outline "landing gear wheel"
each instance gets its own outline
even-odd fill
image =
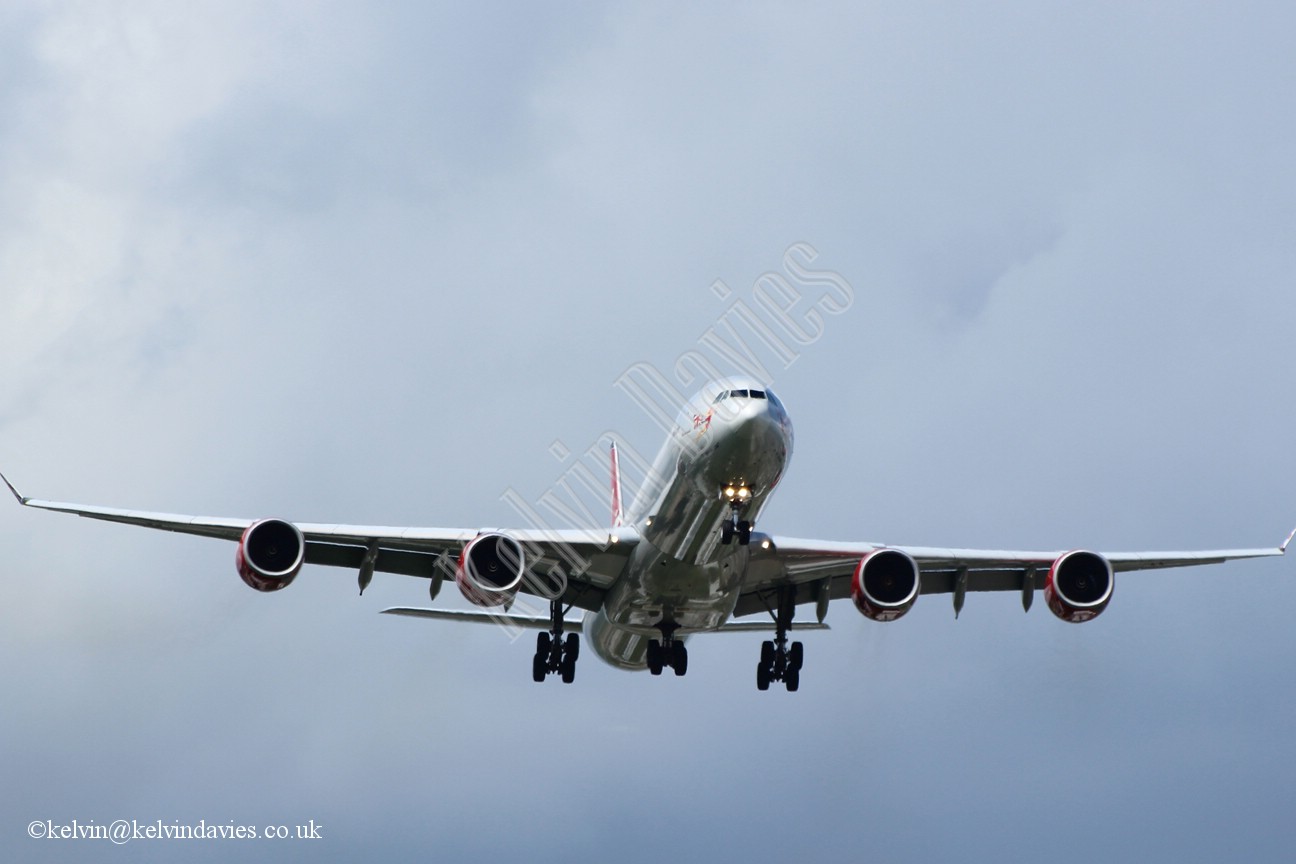
[[[687,649],[682,639],[675,638],[675,633],[678,627],[669,617],[665,617],[657,626],[662,635],[662,639],[648,639],[645,658],[647,667],[652,675],[660,675],[666,667],[673,669],[676,677],[684,676],[687,672],[688,660]]]
[[[574,679],[575,664],[579,654],[579,636],[575,633],[567,634],[564,641],[563,628],[563,609],[559,600],[553,600],[550,604],[551,625],[549,631],[543,631],[538,634],[532,668],[533,680],[539,683],[550,673],[558,673],[565,683],[571,683]]]
[[[767,690],[771,681],[783,681],[788,692],[795,692],[799,687],[799,679],[804,657],[802,642],[788,644],[787,633],[792,627],[792,620],[795,608],[796,585],[789,585],[779,590],[777,611],[771,610],[774,617],[776,634],[775,639],[762,642],[760,660],[757,669],[757,685],[759,690]]]
[[[749,544],[752,528],[750,521],[739,519],[747,503],[747,495],[741,499],[732,498],[729,503],[730,509],[729,516],[721,525],[721,536],[720,541],[722,545],[730,545],[736,537],[739,544],[745,546]],[[727,492],[733,492],[730,488]]]
[[[801,642],[797,641],[792,643],[788,655],[788,666],[789,670],[799,672],[802,667],[803,661],[803,646]]]
[[[657,640],[653,639],[648,641],[647,652],[647,663],[650,673],[655,676],[661,675],[663,667],[663,653],[660,644]]]

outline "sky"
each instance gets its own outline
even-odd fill
[[[714,339],[775,318],[771,297],[790,301],[803,338],[751,344],[796,424],[796,456],[758,529],[800,537],[946,546],[1120,550],[1276,546],[1296,522],[1291,475],[1291,289],[1296,260],[1294,7],[1281,3],[943,3],[559,4],[19,2],[0,11],[0,470],[31,497],[174,512],[374,525],[525,526],[517,501],[542,508],[611,437],[650,458],[663,433],[627,382],[652,373],[688,393],[704,360],[729,373]],[[1283,559],[1121,576],[1108,611],[1080,627],[1007,595],[973,594],[956,622],[947,596],[924,596],[902,621],[879,625],[835,604],[828,632],[808,634],[800,693],[755,690],[758,634],[696,637],[686,678],[618,672],[585,653],[573,685],[530,682],[531,645],[500,630],[378,615],[382,607],[427,603],[423,582],[381,573],[362,598],[350,572],[308,566],[288,590],[260,596],[236,577],[231,544],[0,506],[0,689],[0,857],[7,861],[370,860],[417,854],[441,860],[846,860],[1287,861],[1296,835],[1294,564]],[[318,840],[33,840],[28,823],[104,825],[120,819],[175,825],[319,826]],[[848,285],[850,302],[812,312],[830,285]],[[451,587],[437,603],[465,607]]]

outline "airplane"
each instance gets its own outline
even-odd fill
[[[434,600],[447,577],[453,578],[464,598],[483,611],[395,607],[383,613],[446,620],[485,622],[540,630],[531,664],[534,682],[554,674],[571,684],[583,635],[596,656],[615,668],[682,675],[688,670],[688,638],[698,633],[772,631],[773,637],[762,642],[755,678],[760,691],[779,681],[787,691],[797,691],[804,659],[803,643],[787,639],[792,631],[822,629],[831,602],[848,598],[866,618],[887,623],[905,616],[921,594],[952,594],[956,617],[968,591],[1014,591],[1028,611],[1038,590],[1054,615],[1070,623],[1088,622],[1102,613],[1112,598],[1115,572],[1188,566],[1283,555],[1296,529],[1276,548],[1172,552],[1014,551],[924,547],[801,539],[755,530],[760,516],[790,463],[794,439],[790,415],[772,389],[749,377],[714,380],[686,402],[630,507],[623,508],[616,444],[609,451],[612,522],[610,529],[480,529],[358,526],[190,516],[63,503],[23,497],[5,477],[0,477],[21,505],[102,520],[235,541],[236,569],[245,583],[260,592],[287,588],[305,564],[353,568],[362,594],[377,571],[426,578]],[[536,597],[549,605],[548,617],[509,612],[519,595]],[[796,608],[814,604],[815,622],[794,621]],[[765,612],[769,621],[733,621]]]

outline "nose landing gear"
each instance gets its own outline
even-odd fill
[[[749,545],[752,527],[749,521],[738,519],[737,506],[731,514],[731,518],[722,523],[721,530],[721,545],[729,545],[736,536],[739,544],[744,546]]]
[[[741,512],[751,500],[752,494],[751,489],[742,483],[726,485],[722,490],[722,497],[730,504],[730,517],[721,525],[721,545],[729,545],[736,536],[739,544],[744,546],[749,545],[752,527],[750,521],[740,519]]]

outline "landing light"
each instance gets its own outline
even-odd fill
[[[733,498],[737,491],[734,487],[730,486],[724,489],[724,495],[729,498]]]
[[[749,497],[751,493],[749,489],[745,487],[742,487],[737,490],[738,497],[744,499]]]

